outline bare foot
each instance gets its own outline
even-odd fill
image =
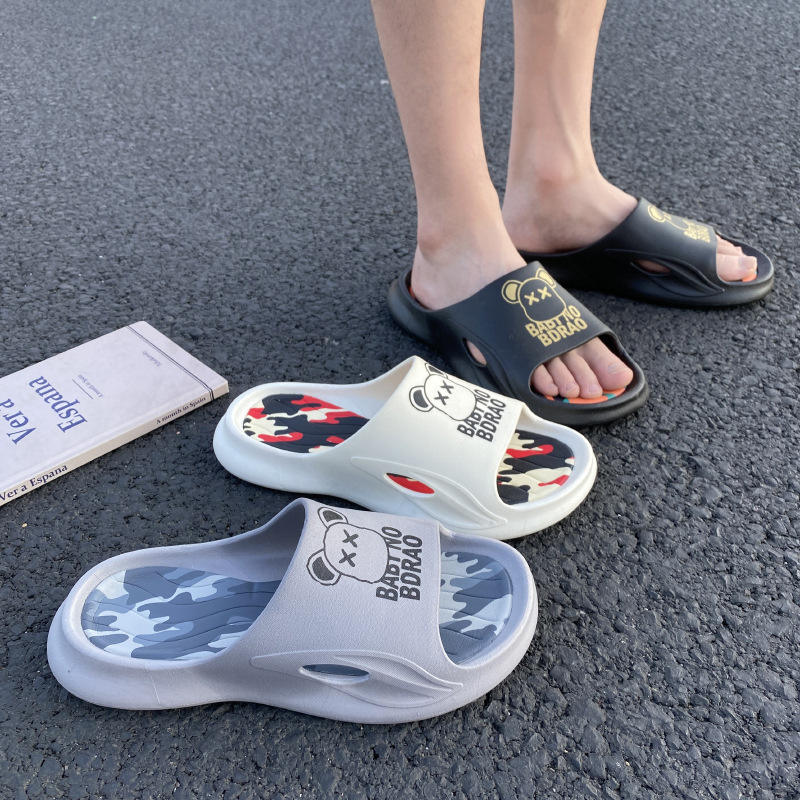
[[[496,279],[524,265],[523,261],[504,229],[500,231],[474,231],[473,241],[467,247],[462,241],[453,248],[431,247],[418,247],[414,259],[411,282],[411,289],[418,302],[428,309],[437,310],[465,299]],[[542,395],[590,399],[600,397],[604,392],[622,389],[633,380],[633,372],[597,338],[534,369],[531,379],[532,387]],[[483,356],[473,344],[469,343],[471,353],[481,363],[485,363]]]
[[[503,208],[503,214],[511,239],[519,249],[534,252],[556,252],[579,248],[596,241],[623,221],[636,208],[637,200],[608,182],[598,173],[570,182],[560,182],[556,185],[542,185],[534,192],[529,184],[508,187]],[[752,281],[757,275],[757,259],[744,255],[741,248],[717,236],[717,274],[723,281]],[[654,262],[640,261],[640,266],[655,273],[667,273],[668,269]]]

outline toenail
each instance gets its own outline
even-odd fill
[[[614,375],[627,371],[628,367],[622,363],[618,362],[613,362],[608,365],[607,371],[610,375]]]
[[[598,395],[602,393],[602,390],[599,384],[593,383],[595,384],[590,384],[587,388],[587,393],[592,396]]]

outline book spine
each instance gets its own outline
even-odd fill
[[[127,429],[60,463],[52,464],[42,471],[16,484],[4,489],[0,489],[0,506],[37,488],[127,443],[168,423],[213,400],[213,392],[209,392],[201,396],[179,405],[172,410]]]

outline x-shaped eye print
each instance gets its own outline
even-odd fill
[[[355,568],[354,560],[356,553],[354,552],[349,554],[342,548],[342,552],[343,558],[339,562],[339,564],[348,563],[351,567]]]
[[[524,296],[527,301],[530,306],[534,303],[538,303],[540,299],[544,299],[550,296],[550,291],[545,287],[538,289],[540,297],[536,297],[536,291],[538,290],[534,290],[529,294]]]
[[[353,548],[358,546],[355,540],[357,539],[359,534],[355,533],[348,533],[345,529],[345,538],[342,544],[348,544],[346,543],[352,544]]]
[[[447,390],[448,396],[443,395],[441,391],[435,398],[444,405],[447,401],[449,399],[449,395],[453,393],[454,385],[449,384],[445,381],[442,382],[441,390],[446,392]]]

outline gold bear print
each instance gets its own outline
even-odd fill
[[[653,205],[649,203],[648,211],[651,218],[655,221],[661,223],[667,223],[679,230],[686,236],[692,239],[711,243],[711,231],[710,227],[681,217],[676,217],[665,212]]]
[[[506,281],[501,290],[504,301],[521,306],[529,322],[525,327],[529,334],[540,341],[542,345],[548,346],[571,336],[587,328],[587,324],[581,317],[580,311],[573,305],[568,306],[558,293],[558,287],[554,279],[540,266],[534,276],[523,281],[513,280]]]

